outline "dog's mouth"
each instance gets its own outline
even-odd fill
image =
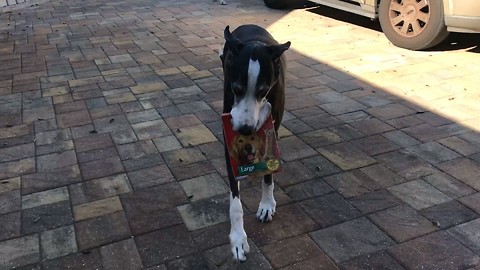
[[[239,104],[234,104],[230,112],[232,117],[231,121],[234,131],[238,131],[240,127],[245,125],[250,126],[254,128],[254,132],[258,131],[263,125],[267,119],[271,112],[271,105],[268,101],[264,100],[261,102],[256,101],[253,105],[251,104],[244,104],[248,101],[239,101]]]
[[[247,161],[251,162],[254,161],[254,160],[256,156],[256,152],[254,148],[251,144],[247,144],[244,148],[244,157],[246,157]]]

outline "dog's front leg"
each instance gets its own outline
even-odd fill
[[[250,250],[247,240],[247,236],[244,229],[243,216],[243,210],[242,205],[240,200],[239,187],[239,182],[234,178],[227,150],[226,151],[226,160],[230,186],[230,206],[229,213],[231,224],[231,228],[229,237],[231,245],[231,251],[233,255],[235,260],[242,261],[246,260],[246,255]]]
[[[246,255],[249,251],[249,246],[247,241],[247,237],[246,233],[244,229],[243,216],[243,211],[241,203],[239,196],[234,196],[232,192],[230,195],[230,212],[231,228],[229,237],[231,244],[231,249],[234,259],[241,261],[246,261]]]
[[[273,175],[272,174],[268,175],[265,175],[262,184],[262,196],[256,216],[258,221],[265,222],[271,221],[276,209],[276,202],[274,198],[273,189],[274,191]]]

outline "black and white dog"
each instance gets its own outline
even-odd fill
[[[233,129],[246,136],[254,133],[260,128],[271,113],[274,120],[275,131],[278,131],[283,115],[284,108],[286,59],[283,54],[290,46],[290,42],[280,44],[264,29],[255,25],[242,25],[231,33],[228,25],[224,32],[225,44],[221,58],[223,64],[224,78],[224,98],[223,113],[231,113]],[[249,247],[243,223],[243,211],[240,199],[238,181],[234,179],[228,153],[225,146],[226,160],[231,192],[230,197],[230,211],[231,229],[230,234],[231,250],[235,259],[242,261],[246,260],[245,254],[249,252]],[[262,196],[256,216],[259,221],[264,222],[271,221],[275,212],[276,204],[273,194],[274,185],[272,175],[265,175],[262,184]]]

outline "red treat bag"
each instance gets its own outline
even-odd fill
[[[246,136],[234,131],[231,122],[231,115],[225,112],[222,116],[224,136],[234,176],[238,180],[250,176],[257,176],[274,173],[281,171],[280,163],[281,165],[280,156],[272,116],[270,115],[260,129],[254,134]]]

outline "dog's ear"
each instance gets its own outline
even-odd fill
[[[225,45],[234,55],[237,55],[243,46],[242,42],[237,38],[232,35],[229,29],[229,25],[228,27],[227,25],[224,31],[224,37],[226,42]]]
[[[277,62],[278,60],[285,51],[288,50],[291,44],[291,42],[289,41],[283,44],[269,46],[268,49],[270,53],[271,57],[274,62]]]
[[[280,72],[280,67],[279,62],[280,58],[285,51],[289,49],[291,42],[289,41],[283,44],[275,45],[268,46],[267,48],[270,54],[274,67],[275,76],[278,76]]]
[[[261,158],[264,159],[266,152],[266,147],[264,146],[266,146],[264,142],[264,139],[261,139],[260,137],[258,138],[259,142],[259,150]]]

